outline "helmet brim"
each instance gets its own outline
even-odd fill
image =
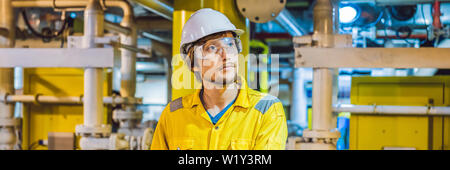
[[[241,29],[237,29],[232,32],[234,32],[239,36],[243,34],[244,32],[245,34],[245,31]]]

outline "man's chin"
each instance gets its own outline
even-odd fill
[[[217,85],[229,85],[235,83],[237,79],[237,76],[232,76],[234,77],[227,77],[219,78],[215,80],[207,80],[210,82]]]

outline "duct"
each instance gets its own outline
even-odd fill
[[[165,0],[134,0],[134,2],[136,2],[145,8],[151,11],[152,12],[157,14],[171,21],[173,20],[173,12],[174,10],[170,3]]]
[[[301,36],[307,34],[308,32],[305,28],[301,27],[295,20],[293,16],[291,14],[287,9],[283,9],[276,18],[275,21],[285,29],[290,35],[295,36]]]

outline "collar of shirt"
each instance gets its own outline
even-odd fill
[[[248,95],[247,90],[248,92],[248,87],[246,82],[244,78],[240,77],[239,77],[237,81],[237,82],[240,86],[239,92],[237,97],[234,103],[234,106],[240,106],[238,107],[248,108],[249,106],[249,102]],[[192,102],[190,104],[190,108],[192,108],[195,106],[197,106],[202,104],[201,100],[199,96],[200,96],[201,89],[197,89],[194,95],[193,96]]]
[[[232,101],[222,110],[216,115],[214,116],[211,115],[208,110],[205,109],[207,108],[204,108],[207,113],[208,114],[210,118],[212,123],[215,125],[220,119],[224,114],[226,112],[227,112],[234,103],[236,99],[236,98],[232,100],[234,101]],[[201,91],[200,94],[200,98],[202,102],[203,108],[204,106],[204,102],[201,97],[203,91]]]

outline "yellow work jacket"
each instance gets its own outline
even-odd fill
[[[244,80],[242,86],[234,103],[222,116],[214,126],[199,97],[200,89],[193,94],[177,99],[169,103],[163,111],[161,115],[154,134],[151,147],[152,150],[221,150],[233,149],[234,150],[263,150],[267,149],[278,150],[284,150],[287,138],[287,127],[286,118],[282,104],[276,97],[253,90],[247,87]]]

